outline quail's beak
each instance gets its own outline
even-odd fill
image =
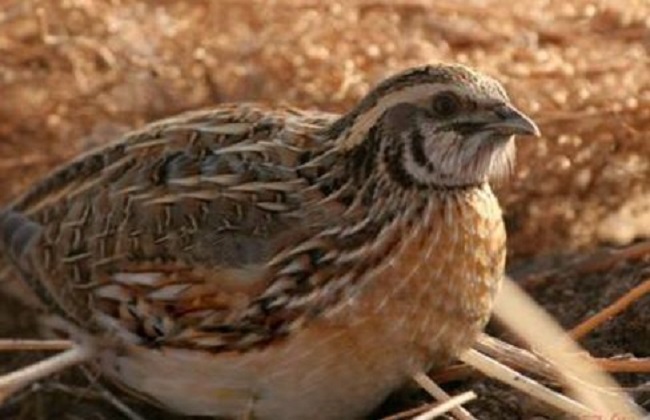
[[[488,129],[506,135],[529,135],[539,137],[541,133],[537,125],[527,116],[509,104],[501,104],[493,109],[491,121],[484,125],[484,129]]]

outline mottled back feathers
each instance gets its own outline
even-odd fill
[[[459,66],[429,66],[406,71],[380,84],[345,116],[245,104],[221,106],[211,111],[193,112],[158,122],[80,158],[58,170],[8,206],[0,225],[9,259],[45,303],[60,314],[90,329],[112,331],[132,342],[213,350],[246,349],[271,342],[346,304],[373,279],[373,270],[404,246],[409,232],[421,233],[420,221],[437,211],[443,219],[446,199],[463,201],[473,190],[484,191],[489,165],[460,160],[465,135],[486,138],[480,131],[490,107],[508,100],[499,83]],[[459,122],[437,116],[431,108],[431,97],[453,90],[464,104],[458,117],[464,127],[476,127],[476,133],[458,131]],[[508,139],[508,134],[481,152],[480,159],[490,159]],[[455,172],[446,171],[452,161],[468,166]]]

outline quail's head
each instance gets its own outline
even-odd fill
[[[373,164],[401,184],[437,187],[460,187],[480,184],[490,179],[506,175],[511,171],[514,158],[514,135],[540,135],[539,129],[532,120],[513,106],[501,84],[492,78],[460,65],[436,65],[412,69],[387,79],[370,92],[346,118],[347,129],[339,135],[339,147],[349,151],[362,147],[367,151],[373,151]],[[376,147],[369,147],[367,142],[377,142]]]

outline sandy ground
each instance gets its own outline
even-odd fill
[[[623,250],[650,237],[650,3],[644,0],[592,1],[531,0],[520,2],[474,0],[465,2],[408,0],[329,2],[291,0],[261,1],[223,1],[45,0],[22,1],[0,0],[0,202],[6,202],[59,163],[147,122],[181,111],[234,101],[260,101],[342,112],[361,97],[374,82],[399,69],[428,62],[449,61],[467,63],[495,76],[505,84],[515,103],[538,121],[544,138],[519,143],[518,168],[511,181],[499,187],[509,231],[510,271],[568,328],[605,306],[650,275],[650,252],[585,271],[581,262],[613,246]],[[583,341],[587,348],[603,357],[633,352],[638,357],[650,357],[650,300],[648,296]],[[40,392],[31,392],[0,412],[5,418],[118,418],[106,404],[73,397],[51,384]],[[556,419],[548,410],[481,380],[452,384],[450,390],[472,387],[480,392],[480,400],[469,407],[485,418],[524,418],[534,413]],[[3,336],[36,334],[32,314],[6,299],[0,301],[0,332]],[[391,400],[380,412],[386,415],[426,400],[425,395],[406,389]],[[618,378],[631,387],[650,381],[649,375],[626,375]],[[2,357],[5,371],[28,360],[28,355]],[[650,394],[636,390],[637,400],[650,410]]]

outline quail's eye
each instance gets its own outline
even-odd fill
[[[434,112],[438,115],[442,117],[449,117],[454,115],[460,111],[461,107],[461,102],[459,97],[455,94],[451,92],[444,92],[437,95],[433,98],[433,102],[432,107]]]

